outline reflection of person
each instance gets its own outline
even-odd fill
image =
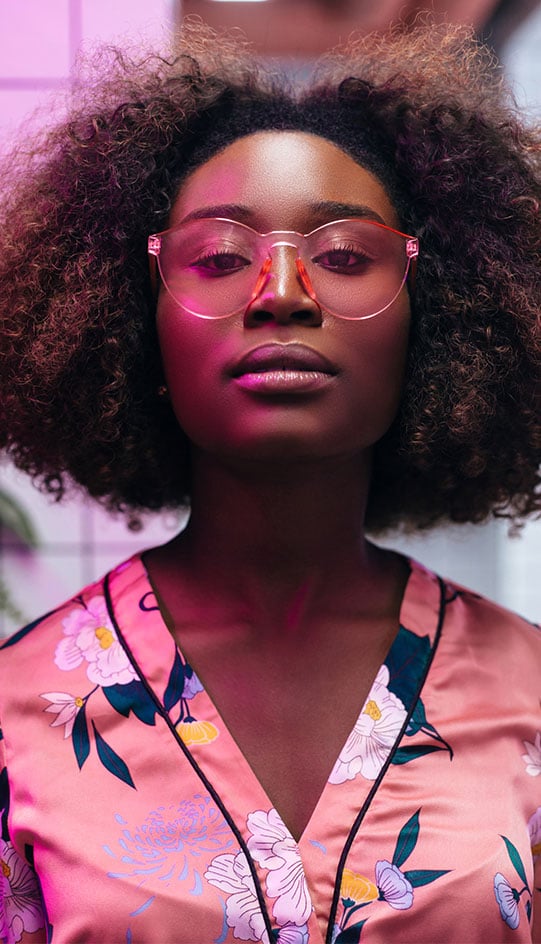
[[[484,942],[541,940],[534,864],[541,850],[541,720],[539,716],[539,630],[499,607],[364,538],[398,522],[418,529],[443,520],[479,522],[492,513],[519,521],[538,508],[539,419],[534,393],[539,351],[539,138],[505,106],[487,56],[460,33],[433,30],[359,43],[326,63],[324,75],[297,96],[254,67],[242,50],[193,26],[175,63],[154,58],[132,64],[120,55],[91,100],[44,139],[10,185],[1,238],[0,273],[3,320],[2,447],[57,497],[72,479],[110,509],[129,514],[192,503],[189,525],[174,541],[135,557],[3,645],[0,660],[3,935],[6,941],[223,942]]]

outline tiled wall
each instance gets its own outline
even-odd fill
[[[174,0],[50,0],[0,0],[0,146],[11,143],[13,130],[30,110],[41,104],[42,115],[50,115],[47,96],[65,88],[77,49],[96,41],[143,36],[160,42],[173,19]],[[142,533],[130,534],[122,523],[111,519],[82,498],[65,505],[52,505],[9,466],[0,467],[1,487],[19,498],[30,514],[39,533],[39,551],[30,553],[7,532],[0,532],[0,574],[20,612],[20,617],[0,613],[0,635],[13,630],[23,619],[32,619],[57,603],[134,550],[168,539],[181,525],[176,516],[162,515],[153,518]],[[509,541],[502,526],[496,523],[480,528],[453,529],[410,540],[391,539],[386,543],[403,548],[440,571],[495,598],[535,620],[541,614],[541,583],[539,579],[539,561],[541,557],[541,524],[531,524],[520,541]],[[541,34],[541,15],[538,11],[509,48],[509,67],[516,71],[525,98],[541,110],[540,91],[532,77],[539,70],[538,51]]]
[[[9,148],[13,141],[13,133],[23,119],[38,108],[37,121],[51,120],[50,95],[54,96],[55,108],[61,109],[62,91],[69,86],[69,77],[78,49],[91,47],[101,41],[148,41],[158,44],[166,38],[174,17],[175,0],[10,0],[0,0],[0,148]],[[38,532],[39,548],[37,553],[29,552],[9,533],[0,531],[0,576],[21,616],[0,613],[0,635],[7,633],[23,619],[32,619],[60,601],[123,557],[144,546],[165,540],[179,528],[179,520],[172,515],[158,516],[141,535],[130,534],[121,522],[114,521],[90,504],[79,499],[66,505],[52,505],[8,465],[0,466],[0,487],[19,499],[30,515]]]

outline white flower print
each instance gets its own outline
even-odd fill
[[[43,710],[46,712],[54,713],[58,716],[51,723],[51,727],[64,725],[64,739],[68,738],[72,733],[76,717],[80,709],[84,705],[84,700],[79,696],[74,696],[70,694],[61,692],[49,692],[39,695],[51,703]]]
[[[348,780],[353,780],[358,774],[371,781],[376,779],[394,744],[406,717],[406,710],[400,699],[388,690],[389,669],[383,664],[377,675],[362,711],[329,777],[329,783],[340,784]]]
[[[541,774],[541,732],[537,732],[534,742],[523,741],[524,746],[526,749],[527,753],[522,755],[522,759],[526,765],[526,773],[534,777]]]
[[[269,944],[269,940],[260,906],[257,897],[254,883],[245,854],[240,851],[236,854],[224,854],[214,857],[205,873],[205,877],[209,883],[227,894],[226,905],[226,918],[228,926],[233,929],[234,937],[244,941],[253,941]]]
[[[380,893],[380,897],[396,910],[407,910],[412,906],[413,900],[413,888],[410,882],[400,870],[397,866],[386,860],[376,861],[375,872],[376,883]]]
[[[494,877],[494,892],[500,911],[501,917],[510,928],[514,930],[518,927],[520,920],[518,901],[518,895],[509,882],[502,873],[496,873]]]
[[[104,597],[94,597],[85,606],[74,609],[63,622],[65,638],[60,641],[55,652],[55,663],[60,669],[68,671],[80,665],[85,659],[87,664],[87,676],[92,683],[101,686],[110,686],[116,684],[127,684],[138,677],[119,641],[109,618]]]
[[[34,933],[44,926],[39,889],[34,874],[27,864],[20,858],[11,843],[0,840],[0,939],[11,944],[17,944],[25,932]]]
[[[282,926],[291,923],[299,927],[307,922],[312,911],[312,905],[297,844],[274,808],[267,812],[259,810],[248,815],[247,824],[252,835],[247,843],[250,853],[260,866],[268,870],[266,885],[268,896],[275,899],[272,910],[278,924]]]
[[[530,818],[528,822],[528,827],[533,858],[534,862],[541,856],[541,807],[538,808]]]

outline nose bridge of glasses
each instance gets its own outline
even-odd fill
[[[284,233],[280,234],[269,234],[270,238],[265,239],[264,249],[266,277],[264,289],[264,294],[271,296],[284,296],[292,291],[301,292],[306,292],[306,288],[299,263],[301,256],[300,238],[292,238],[294,234]],[[276,238],[277,235],[282,238]]]

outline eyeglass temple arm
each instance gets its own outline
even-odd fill
[[[159,288],[158,284],[159,280],[158,257],[161,247],[161,237],[153,235],[148,237],[147,249],[148,255],[149,274],[152,293],[154,298],[156,299],[158,294]]]

